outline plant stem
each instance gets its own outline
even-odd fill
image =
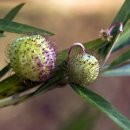
[[[102,66],[103,67],[107,61],[114,47],[117,42],[119,37],[120,37],[120,34],[118,34],[118,35],[114,42],[110,48],[110,49],[107,54],[105,58],[104,62]]]

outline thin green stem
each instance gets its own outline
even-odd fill
[[[117,42],[119,37],[120,37],[120,35],[119,33],[113,44],[112,45],[112,46],[108,52],[105,58],[104,62],[102,66],[104,66],[108,59],[114,47]]]

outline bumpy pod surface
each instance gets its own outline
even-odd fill
[[[15,73],[21,77],[25,79],[28,79],[34,81],[43,81],[47,80],[50,76],[53,70],[55,69],[56,55],[55,49],[54,49],[52,44],[44,37],[40,35],[34,35],[30,36],[27,36],[19,38],[18,38],[8,45],[8,57],[10,61],[10,64]]]
[[[67,69],[68,69],[67,71],[70,82],[77,83],[75,84],[80,84],[80,85],[85,87],[91,83],[93,83],[97,78],[99,74],[99,63],[97,59],[93,56],[86,53],[80,53],[73,57],[68,60],[68,64]]]

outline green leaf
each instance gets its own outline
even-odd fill
[[[130,59],[130,50],[129,50],[125,52],[112,62],[107,69],[111,69],[121,64]]]
[[[34,90],[24,93],[26,94],[22,93],[16,93],[13,95],[6,98],[0,100],[0,108],[7,107],[7,106],[16,105],[30,98],[31,96],[32,98],[32,94],[35,89],[34,87]],[[45,90],[48,89],[48,86],[45,86]]]
[[[104,46],[104,42],[100,39],[95,39],[95,40],[85,43],[84,44],[84,45],[86,49],[86,50],[97,51],[98,53],[98,50]]]
[[[14,18],[20,10],[24,5],[26,3],[22,3],[18,5],[11,10],[3,19],[7,20],[11,20],[10,21],[14,19]],[[4,31],[0,31],[0,35],[3,34]]]
[[[102,74],[102,76],[107,76],[105,77],[112,76],[130,76],[130,63],[129,65],[125,65],[117,68],[115,69],[104,71]]]
[[[123,32],[119,38],[119,39],[113,49],[112,52],[114,52],[129,45],[130,45],[130,22],[128,22],[125,26],[123,30]]]
[[[25,89],[29,87],[27,87],[25,88],[23,84],[22,84],[20,79],[17,75],[13,75],[9,77],[1,82],[0,83],[0,99],[3,98],[10,96],[21,91],[22,90],[27,90]]]
[[[9,64],[6,66],[1,70],[0,71],[0,78],[2,78],[10,69],[10,64]]]
[[[45,30],[38,28],[23,24],[15,22],[10,21],[8,20],[0,19],[0,30],[14,33],[22,34],[37,33],[42,33],[46,35],[51,35],[49,36],[53,35],[54,35],[54,34]]]
[[[5,80],[0,83],[0,98],[2,98],[8,95],[8,97],[0,100],[0,107],[4,107],[17,104],[22,102],[30,98],[38,95],[44,92],[44,93],[54,88],[58,81],[59,81],[64,78],[60,74],[58,75],[59,74],[55,75],[50,79],[47,82],[43,83],[34,83],[33,82],[33,86],[30,86],[32,83],[30,85],[26,86],[21,81],[16,75],[14,75]],[[31,88],[35,89],[33,90],[28,92],[26,91],[27,92],[24,91],[26,90],[32,89]],[[26,92],[24,94],[19,92]]]
[[[72,84],[72,83],[70,84],[75,91],[86,100],[88,101],[103,112],[110,118],[119,126],[124,130],[130,130],[130,121],[123,115],[117,110],[107,101],[102,97],[94,92],[86,88],[82,87],[78,85]]]
[[[113,23],[119,22],[119,21],[123,22],[124,26],[125,24],[128,20],[130,17],[130,0],[125,0],[124,4],[123,5],[120,10],[116,16],[113,21]]]
[[[125,0],[124,4],[123,5],[117,15],[113,21],[113,23],[121,21],[122,23],[123,21],[124,29],[123,28],[124,31],[119,38],[117,42],[113,48],[112,51],[114,52],[128,45],[130,40],[129,41],[129,37],[130,31],[129,30],[130,24],[126,22],[129,20],[130,16],[130,7],[129,9],[130,5],[130,1],[129,0]]]
[[[14,18],[20,10],[25,4],[26,3],[22,3],[18,5],[11,10],[4,18],[6,20],[13,20]]]

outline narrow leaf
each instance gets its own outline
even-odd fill
[[[23,34],[29,34],[30,32],[33,33],[42,33],[48,35],[54,35],[54,34],[45,30],[38,28],[23,24],[15,22],[10,21],[8,20],[0,19],[0,30],[14,33]]]
[[[106,77],[111,76],[130,76],[130,63],[129,65],[125,65],[121,67],[119,67],[115,69],[104,71],[102,74],[102,76],[108,76]]]
[[[86,100],[93,104],[95,106],[103,112],[110,118],[119,126],[124,130],[130,130],[130,121],[123,115],[117,110],[107,101],[102,97],[94,92],[86,88],[82,87],[78,85],[72,84],[72,83],[70,84],[75,91]]]
[[[125,26],[123,32],[119,38],[119,39],[114,47],[112,51],[114,52],[129,45],[130,45],[130,22],[128,22]]]
[[[32,91],[31,91],[27,93],[26,91],[26,94],[21,93],[19,94],[17,93],[9,97],[2,99],[0,99],[0,108],[7,107],[7,106],[16,105],[28,99],[29,98],[30,98],[31,93],[32,95]]]
[[[0,78],[2,78],[10,69],[10,64],[9,64],[6,66],[1,70],[0,71]]]
[[[40,95],[39,94],[44,92],[44,93],[53,88],[55,84],[62,79],[62,76],[58,75],[59,76],[55,76],[46,82],[44,83],[38,83],[40,84],[36,83],[35,85],[28,87],[24,85],[26,84],[21,84],[20,79],[15,75],[13,75],[13,76],[4,81],[5,82],[0,83],[0,98],[1,98],[5,97],[5,93],[7,97],[8,94],[8,97],[0,100],[0,108],[3,107],[9,106],[11,105],[15,105],[24,101],[34,96]],[[24,90],[30,90],[28,89],[33,88],[33,90],[28,92]],[[25,92],[25,94],[21,93],[24,92]]]
[[[11,20],[10,21],[14,19],[14,18],[20,10],[24,5],[26,3],[22,3],[18,5],[11,10],[3,19],[7,20]],[[0,35],[4,33],[4,31],[0,31]]]
[[[129,50],[125,52],[116,59],[109,65],[108,69],[112,69],[112,68],[117,66],[123,63],[128,60],[130,60],[130,50]]]
[[[25,90],[23,89],[27,90],[24,88],[24,86],[21,82],[20,78],[16,75],[14,75],[10,76],[10,77],[6,79],[1,82],[0,83],[0,99],[3,98],[10,96],[18,92],[22,89]]]
[[[26,3],[22,3],[18,5],[11,10],[4,18],[6,20],[13,20],[14,18],[20,10],[24,5]]]
[[[125,24],[128,20],[130,17],[130,7],[129,9],[130,5],[130,0],[125,0],[124,4],[123,5],[120,10],[116,16],[113,21],[113,23],[119,22],[119,21],[123,22],[124,26]]]
[[[85,46],[87,50],[96,51],[97,51],[104,46],[104,42],[100,39],[95,39],[95,40],[85,43],[84,42],[84,46]]]

